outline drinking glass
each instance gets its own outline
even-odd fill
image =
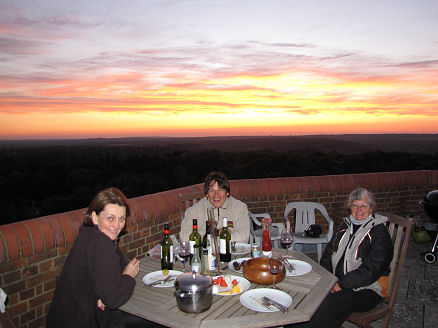
[[[284,228],[281,233],[281,241],[282,245],[286,247],[286,256],[288,256],[288,252],[289,248],[293,242],[293,236],[290,228]]]
[[[283,270],[284,266],[280,256],[276,255],[273,255],[273,252],[269,257],[269,271],[273,276],[273,284],[272,288],[275,289],[276,289],[275,282],[275,276],[281,272]]]
[[[189,258],[191,254],[190,251],[190,246],[188,241],[180,241],[180,247],[178,255],[182,258],[182,262],[184,267],[184,271],[182,272],[187,272],[186,270],[185,263],[187,262],[188,256]]]

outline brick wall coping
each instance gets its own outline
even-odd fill
[[[348,192],[360,186],[372,190],[398,187],[411,185],[416,186],[420,185],[425,186],[438,184],[438,170],[426,170],[422,171],[408,171],[316,176],[234,180],[230,181],[232,194],[237,198],[255,198],[268,195],[272,196],[297,193],[343,191]],[[0,263],[37,254],[72,243],[77,236],[79,227],[82,223],[85,208],[46,216],[0,226]],[[152,219],[177,213],[180,211],[179,193],[189,193],[203,190],[203,184],[194,185],[129,199],[132,214],[128,221],[128,226],[143,222],[147,223]]]

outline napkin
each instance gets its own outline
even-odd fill
[[[0,288],[0,311],[1,313],[5,313],[5,303],[7,295],[3,290],[3,289]]]

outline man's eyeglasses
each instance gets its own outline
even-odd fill
[[[369,209],[370,207],[370,205],[366,204],[360,204],[362,205],[354,204],[351,206],[353,210],[357,210],[359,209],[364,211]]]

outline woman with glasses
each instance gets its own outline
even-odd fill
[[[109,327],[113,310],[127,302],[133,293],[136,277],[139,271],[139,262],[136,258],[127,262],[117,244],[119,235],[125,226],[127,216],[129,216],[129,206],[125,196],[118,188],[110,188],[99,192],[90,204],[85,216],[83,224],[79,229],[79,233],[69,253],[58,281],[47,319],[47,327]]]
[[[352,312],[364,312],[373,309],[382,299],[387,294],[389,266],[393,256],[393,246],[391,238],[385,224],[388,218],[372,212],[375,208],[375,202],[372,194],[364,188],[358,188],[349,194],[348,207],[351,212],[350,216],[346,218],[327,246],[320,261],[321,265],[337,276],[338,281],[309,322],[293,326],[297,327],[340,327]]]

